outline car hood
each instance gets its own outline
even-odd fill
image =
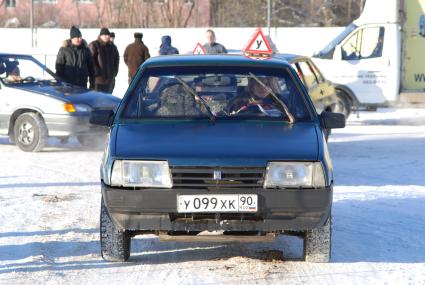
[[[80,87],[67,84],[59,82],[39,82],[41,83],[29,84],[24,84],[12,87],[13,88],[50,96],[61,99],[65,101],[77,104],[84,104],[88,105],[93,108],[98,109],[114,109],[119,103],[121,99],[112,95],[108,93],[99,92]]]
[[[318,161],[318,138],[315,123],[302,123],[291,125],[279,122],[218,122],[214,124],[205,122],[180,122],[176,123],[166,122],[158,123],[146,122],[135,124],[128,124],[115,126],[112,132],[115,145],[113,157],[127,159],[149,159],[168,160],[170,165],[227,166],[265,166],[268,161],[275,160],[287,160]]]

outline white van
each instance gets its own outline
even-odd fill
[[[425,62],[423,54],[425,53],[425,0],[367,0],[363,12],[360,17],[348,26],[322,50],[315,54],[313,59],[328,79],[335,83],[339,96],[344,98],[348,109],[353,105],[373,107],[383,105],[387,105],[398,101],[417,102],[425,102]]]

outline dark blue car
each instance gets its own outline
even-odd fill
[[[112,261],[124,261],[129,258],[131,237],[140,234],[158,234],[162,240],[191,241],[195,240],[254,241],[273,239],[277,234],[297,233],[305,237],[305,260],[316,262],[328,262],[330,257],[331,213],[333,178],[332,166],[323,130],[345,126],[344,115],[326,112],[318,115],[302,83],[288,62],[281,59],[255,60],[236,55],[207,55],[203,56],[172,56],[151,58],[142,65],[116,112],[108,111],[95,111],[90,122],[111,127],[110,138],[101,167],[102,200],[100,229],[101,252],[104,259]],[[215,235],[204,235],[214,231]]]

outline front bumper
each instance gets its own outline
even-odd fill
[[[95,135],[104,134],[109,130],[105,127],[94,125],[89,123],[90,115],[62,115],[48,114],[44,114],[43,116],[48,129],[48,136],[55,136],[59,137],[77,135]]]
[[[202,189],[160,189],[126,190],[109,187],[102,182],[102,196],[109,213],[116,227],[121,230],[149,231],[153,232],[162,231],[249,231],[276,232],[288,230],[298,231],[316,228],[323,225],[330,215],[332,202],[332,187],[320,189],[296,190],[266,190],[261,188],[255,189],[210,190]],[[183,194],[258,194],[258,211],[255,215],[243,214],[229,215],[225,214],[215,215],[211,219],[211,215],[187,214],[177,214],[177,196]]]

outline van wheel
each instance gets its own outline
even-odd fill
[[[321,227],[314,229],[306,231],[304,241],[304,257],[305,261],[309,262],[318,263],[329,263],[331,256],[331,240],[332,224],[332,220],[331,215],[325,224]]]
[[[44,147],[47,142],[48,136],[48,130],[43,119],[39,114],[35,113],[28,112],[20,115],[15,122],[14,127],[14,140],[17,146],[22,150],[26,152],[38,152]]]
[[[107,261],[116,262],[123,262],[128,260],[130,256],[131,238],[127,232],[123,231],[118,231],[111,219],[107,209],[104,204],[103,197],[101,202],[100,225],[100,232],[101,254],[102,258]]]
[[[343,92],[337,91],[336,95],[337,97],[337,102],[332,107],[332,112],[340,113],[344,114],[345,118],[347,119],[351,113],[352,105],[351,99]]]

